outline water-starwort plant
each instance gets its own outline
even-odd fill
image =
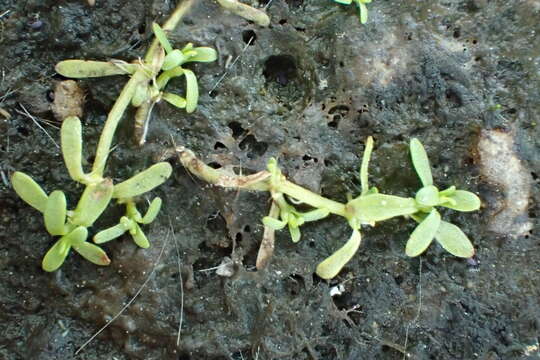
[[[153,199],[144,217],[138,212],[136,205],[137,198],[162,184],[172,174],[172,168],[168,162],[161,162],[118,184],[114,184],[111,178],[104,175],[105,168],[114,135],[119,122],[130,103],[143,103],[155,100],[155,96],[171,99],[173,103],[194,110],[197,100],[196,92],[190,91],[184,104],[172,96],[163,95],[161,91],[167,82],[160,89],[156,78],[166,60],[169,70],[178,68],[189,59],[197,61],[204,61],[215,57],[213,50],[194,48],[189,44],[181,52],[182,59],[178,60],[178,53],[168,47],[163,38],[163,33],[159,33],[147,53],[144,61],[135,64],[74,60],[61,61],[57,66],[57,71],[63,75],[77,78],[125,74],[129,74],[130,78],[109,113],[100,137],[91,172],[85,172],[83,168],[82,153],[82,126],[78,117],[69,117],[64,120],[61,129],[61,151],[69,176],[75,181],[83,184],[85,188],[74,210],[68,210],[65,194],[59,189],[48,194],[29,176],[21,172],[15,172],[12,177],[12,185],[17,194],[27,203],[43,214],[46,229],[51,235],[60,237],[43,258],[42,266],[45,271],[55,271],[61,266],[72,248],[86,259],[98,265],[108,265],[110,260],[106,253],[98,246],[87,241],[89,229],[105,210],[113,199],[126,206],[126,215],[120,219],[119,224],[98,233],[94,238],[94,242],[101,243],[112,240],[128,230],[138,246],[145,248],[150,245],[139,224],[148,224],[154,220],[161,208],[161,199],[157,198]],[[173,29],[194,1],[188,1],[180,4],[163,27],[168,31]],[[192,90],[194,86],[192,72],[182,70],[191,83],[188,88]],[[150,89],[159,89],[159,95],[152,93]]]
[[[183,166],[198,177],[218,186],[270,192],[272,200],[270,214],[262,219],[265,228],[264,237],[257,261],[257,268],[265,267],[273,250],[273,231],[288,227],[292,242],[298,242],[301,237],[300,227],[308,222],[320,220],[332,214],[344,217],[351,228],[352,234],[347,242],[317,266],[316,272],[321,278],[328,279],[335,277],[359,249],[361,242],[361,225],[373,226],[378,222],[399,216],[409,217],[420,223],[411,235],[406,247],[406,255],[411,256],[419,256],[435,238],[445,250],[456,256],[463,257],[471,257],[474,253],[471,243],[462,231],[456,226],[441,220],[435,206],[441,206],[460,211],[472,211],[480,209],[480,199],[468,191],[456,190],[454,186],[440,192],[433,184],[431,172],[424,148],[417,139],[412,139],[410,147],[413,165],[419,175],[423,185],[414,198],[406,198],[380,193],[376,187],[370,187],[368,181],[368,167],[373,147],[373,139],[368,137],[360,169],[361,192],[356,198],[352,198],[345,204],[323,197],[289,181],[280,170],[276,159],[271,158],[268,163],[267,170],[248,176],[231,174],[221,169],[214,169],[201,162],[190,150],[179,146],[176,151]],[[296,209],[295,204],[303,204],[314,208],[309,211],[300,211]]]

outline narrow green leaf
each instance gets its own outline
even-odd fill
[[[90,78],[117,75],[133,74],[138,68],[137,64],[106,62],[85,60],[78,60],[74,59],[72,60],[65,60],[58,63],[55,67],[56,72],[61,75],[66,77],[79,79],[84,78]]]
[[[440,215],[436,209],[433,209],[431,212],[415,229],[408,240],[406,246],[406,254],[411,257],[417,256],[424,252],[430,244],[435,236],[441,223],[441,219]]]
[[[367,22],[368,16],[368,10],[364,2],[360,1],[358,3],[360,15],[360,20],[361,24],[365,24]]]
[[[175,77],[178,77],[184,74],[184,70],[182,67],[178,66],[170,70],[162,72],[157,79],[157,83],[158,89],[163,90],[171,79]]]
[[[381,194],[370,194],[372,195],[361,196],[352,200],[347,204],[354,209],[356,218],[363,224],[386,220],[393,217],[413,214],[418,211],[415,200],[411,198],[402,198],[397,196]]]
[[[447,251],[453,255],[458,257],[469,258],[473,256],[475,251],[473,246],[467,236],[463,233],[461,229],[455,225],[444,221],[442,221],[436,234],[435,238],[440,245]]]
[[[352,3],[352,0],[334,0],[334,2],[346,5],[348,5]]]
[[[73,224],[88,227],[92,226],[95,221],[101,215],[108,205],[111,199],[113,192],[113,184],[111,179],[104,179],[102,182],[88,185],[84,191],[78,203],[71,220]]]
[[[111,261],[110,260],[104,250],[97,246],[91,243],[84,241],[85,242],[80,242],[72,245],[74,250],[87,260],[97,265],[104,266],[109,265]]]
[[[456,187],[454,186],[450,186],[450,187],[446,189],[439,192],[439,196],[442,197],[446,197],[450,196],[455,193],[456,189]]]
[[[262,220],[264,226],[268,227],[274,230],[280,230],[284,228],[287,224],[287,222],[278,220],[278,219],[269,216],[265,216]]]
[[[51,272],[57,270],[63,263],[68,254],[69,254],[70,246],[67,241],[65,236],[57,241],[47,252],[44,257],[42,261],[42,267],[44,271]]]
[[[189,58],[186,62],[212,62],[216,60],[217,58],[217,52],[215,49],[208,47],[196,47],[198,48],[194,48],[196,55],[193,56]]]
[[[66,228],[65,224],[66,222],[67,204],[65,196],[62,191],[57,190],[52,192],[48,198],[46,209],[44,213],[44,218],[45,226],[48,232],[53,236],[66,234]]]
[[[185,108],[187,104],[187,103],[186,99],[182,97],[172,93],[164,92],[162,95],[162,99],[163,99],[172,105],[178,108]]]
[[[14,189],[21,199],[34,208],[43,213],[46,211],[47,202],[48,198],[46,194],[40,186],[29,176],[21,172],[15,172],[11,178],[11,182]]]
[[[143,224],[148,224],[154,221],[160,210],[162,203],[162,202],[161,198],[157,197],[155,198],[154,198],[149,207],[141,222]]]
[[[361,241],[361,236],[359,230],[354,230],[350,238],[347,243],[318,265],[316,269],[316,274],[320,277],[324,279],[331,279],[335,277],[341,270],[351,259],[357,251],[360,245]]]
[[[433,180],[428,157],[426,152],[423,146],[418,139],[414,138],[410,142],[410,149],[413,165],[423,185],[426,186],[433,185]]]
[[[454,200],[455,204],[448,202],[440,205],[445,207],[464,212],[476,211],[480,208],[481,202],[478,196],[471,192],[462,190],[457,190],[452,194],[446,197],[450,199]]]
[[[146,236],[140,227],[136,222],[135,224],[135,231],[132,235],[133,238],[135,243],[140,247],[145,249],[150,247],[150,244]]]
[[[289,222],[289,226],[288,227],[292,242],[295,243],[299,242],[301,238],[301,234],[300,230],[298,226],[292,226]]]
[[[439,192],[437,188],[432,185],[428,185],[430,186],[425,186],[418,191],[416,195],[415,199],[421,206],[428,207],[435,206],[439,204]]]
[[[167,54],[173,51],[173,49],[169,41],[168,40],[166,35],[162,28],[161,28],[159,24],[153,22],[152,27],[153,31],[156,38],[159,42]]]
[[[326,209],[317,209],[304,213],[301,214],[301,218],[306,222],[311,222],[320,220],[328,216],[330,212]]]
[[[128,229],[125,224],[121,222],[121,223],[118,224],[101,231],[96,234],[93,239],[94,243],[99,244],[101,244],[110,241],[119,237],[125,233]]]
[[[147,192],[162,184],[168,179],[172,172],[172,166],[167,162],[162,162],[152,166],[129,179],[121,183],[114,186],[113,198],[131,198]]]
[[[196,108],[198,100],[199,93],[198,92],[198,86],[196,77],[194,73],[190,70],[184,69],[184,73],[186,77],[186,98],[187,102],[186,107],[186,111],[191,114]]]
[[[369,191],[368,174],[369,160],[370,162],[371,155],[373,148],[373,139],[370,135],[366,140],[366,144],[362,160],[360,172],[361,188],[361,195],[367,195],[368,191]]]
[[[78,182],[83,182],[85,175],[82,166],[82,127],[81,122],[78,117],[73,116],[65,119],[62,124],[61,131],[61,147],[64,160],[65,163],[71,178]]]
[[[178,48],[167,54],[162,65],[162,70],[167,71],[179,66],[183,64],[187,60],[185,55],[184,55]]]

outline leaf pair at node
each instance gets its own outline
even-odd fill
[[[368,10],[366,5],[365,4],[371,3],[372,0],[334,0],[335,2],[346,5],[350,5],[352,2],[356,3],[359,9],[359,17],[361,24],[365,24],[367,22],[368,16]]]
[[[460,228],[448,222],[443,221],[435,206],[443,206],[457,211],[468,212],[478,210],[481,204],[480,199],[473,193],[462,190],[457,190],[454,185],[445,190],[440,191],[434,186],[428,157],[423,146],[418,139],[412,139],[410,143],[410,149],[413,165],[420,179],[423,186],[416,194],[415,201],[419,211],[412,216],[419,224],[410,236],[406,246],[406,255],[411,256],[417,256],[424,252],[434,239],[447,251],[455,256],[467,258],[474,256],[474,249],[470,241]]]

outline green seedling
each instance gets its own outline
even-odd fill
[[[420,179],[423,186],[417,193],[415,199],[416,205],[419,211],[412,216],[419,224],[410,237],[406,246],[406,253],[410,256],[417,256],[424,252],[434,239],[447,251],[455,256],[469,258],[474,255],[474,249],[469,239],[457,226],[442,220],[440,215],[434,207],[441,206],[464,212],[479,210],[481,204],[480,199],[473,193],[462,190],[458,190],[453,186],[441,192],[434,186],[429,161],[424,148],[418,139],[412,139],[410,143],[410,149],[413,165]]]
[[[12,183],[16,192],[23,200],[36,209],[43,213],[46,230],[53,236],[62,236],[46,254],[43,260],[42,266],[45,271],[55,271],[60,267],[72,248],[86,259],[98,265],[108,265],[110,261],[105,252],[97,246],[86,241],[89,229],[106,209],[113,198],[128,205],[128,220],[133,219],[136,223],[127,228],[134,236],[138,245],[142,247],[149,247],[148,241],[137,223],[147,224],[154,220],[160,208],[161,200],[157,199],[152,203],[147,214],[142,218],[136,209],[133,198],[148,192],[160,185],[170,176],[172,169],[169,163],[165,162],[156,164],[120,184],[114,185],[110,178],[104,178],[102,172],[85,173],[82,164],[82,128],[80,120],[75,117],[69,117],[63,122],[61,130],[61,150],[68,172],[72,179],[86,186],[74,210],[68,211],[66,198],[63,192],[58,190],[54,191],[49,195],[29,176],[21,172],[15,172],[12,178]],[[105,129],[101,136],[106,136]]]
[[[418,140],[414,139],[411,143],[411,151],[414,165],[424,185],[414,199],[379,193],[377,188],[368,186],[368,167],[373,147],[373,139],[368,137],[360,169],[361,194],[343,204],[314,193],[287,180],[280,170],[275,159],[269,159],[268,170],[259,172],[248,177],[231,174],[221,169],[214,169],[201,162],[192,152],[183,147],[178,147],[176,151],[183,166],[198,177],[216,185],[231,188],[271,192],[272,204],[269,216],[264,217],[262,221],[265,227],[264,236],[257,260],[257,269],[266,266],[273,251],[274,231],[287,227],[293,242],[299,241],[301,237],[299,228],[306,222],[320,220],[331,214],[340,216],[346,219],[353,233],[347,242],[317,266],[316,272],[321,278],[328,279],[335,277],[350,260],[359,248],[361,243],[360,225],[375,226],[377,222],[400,216],[410,217],[421,223],[412,234],[405,252],[411,256],[419,255],[434,238],[448,251],[456,256],[469,257],[473,254],[472,245],[458,227],[441,220],[434,206],[443,206],[462,211],[471,211],[479,209],[480,201],[476,195],[452,187],[443,191],[434,190],[426,154]],[[314,209],[306,212],[299,212],[294,205],[300,203],[310,206]]]
[[[167,38],[165,30],[154,22],[153,29],[158,46],[153,46],[145,58],[132,64],[116,60],[107,62],[80,60],[66,60],[56,64],[56,71],[63,76],[74,78],[82,78],[119,75],[129,75],[133,81],[132,85],[124,87],[122,108],[126,106],[125,102],[137,108],[135,116],[135,133],[137,143],[141,145],[145,143],[149,120],[153,106],[163,100],[178,108],[185,109],[189,114],[196,110],[199,95],[197,79],[194,73],[182,65],[192,62],[214,62],[217,58],[217,53],[214,49],[207,47],[195,47],[190,42],[181,49],[174,49]],[[166,92],[165,88],[170,80],[185,75],[186,83],[186,92],[185,97]],[[166,29],[170,30],[171,26],[167,23]]]
[[[365,24],[367,22],[368,16],[368,10],[366,5],[365,4],[371,3],[372,0],[332,0],[338,3],[346,5],[350,5],[352,2],[356,3],[359,9],[359,17],[361,24]]]

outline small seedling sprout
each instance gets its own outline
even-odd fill
[[[372,0],[333,0],[333,1],[341,4],[348,5],[352,4],[353,2],[356,3],[359,9],[359,17],[361,24],[365,24],[367,22],[368,16],[368,10],[366,5],[365,4],[371,3]]]

